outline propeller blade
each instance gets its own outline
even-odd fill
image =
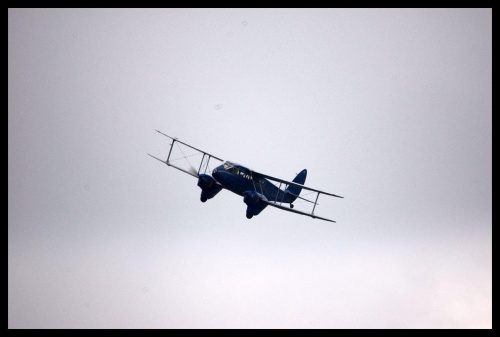
[[[196,176],[198,176],[198,172],[194,167],[190,166],[188,170],[189,170],[189,172]]]

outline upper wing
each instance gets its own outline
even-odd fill
[[[343,198],[342,196],[336,195],[331,193],[325,192],[305,186],[304,185],[284,180],[260,173],[258,172],[252,171],[252,176],[255,178],[263,178],[283,184],[290,186],[296,186],[306,190],[316,193],[315,201],[313,201],[297,196],[299,198],[306,201],[314,204],[311,212],[307,212],[301,211],[280,205],[282,204],[279,200],[273,201],[268,201],[262,200],[269,205],[280,209],[298,214],[305,215],[313,218],[317,218],[323,220],[331,222],[336,222],[333,220],[329,219],[315,215],[314,212],[315,209],[318,204],[317,202],[320,194],[334,197]]]
[[[218,166],[223,160],[202,150],[198,149],[175,138],[167,135],[158,130],[154,130],[172,140],[167,158],[165,161],[147,153],[152,157],[164,163],[188,174],[195,177],[199,177],[200,174],[210,172],[215,160]]]
[[[322,194],[340,198],[344,197],[333,194],[321,191],[316,189],[310,188],[301,184],[291,182],[277,178],[267,175],[255,171],[251,171],[254,177],[259,177],[264,178],[291,186],[296,186],[301,188],[304,189]]]

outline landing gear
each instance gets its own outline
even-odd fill
[[[207,197],[203,196],[200,197],[201,202],[206,202],[207,201]]]
[[[246,217],[249,219],[250,219],[254,216],[252,214],[246,213]]]
[[[290,204],[290,208],[292,208],[293,210],[294,206],[291,202]]]

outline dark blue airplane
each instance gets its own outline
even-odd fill
[[[287,211],[332,222],[336,221],[314,215],[314,211],[320,194],[342,198],[343,197],[304,186],[308,170],[303,170],[290,182],[257,172],[238,164],[223,160],[198,149],[156,130],[156,131],[172,140],[168,156],[166,161],[149,154],[148,155],[166,164],[198,178],[198,186],[202,189],[200,199],[203,203],[214,197],[224,188],[243,197],[243,201],[247,205],[246,216],[249,219],[259,214],[268,206],[272,206]],[[170,158],[175,143],[181,144],[203,155],[198,170],[191,165],[187,168],[175,164]],[[315,204],[310,213],[293,209],[293,203],[297,198]],[[314,201],[298,196],[303,189],[317,193]],[[208,172],[209,163],[211,159],[223,163],[215,168],[212,172]],[[180,147],[184,159],[188,159]],[[271,181],[278,182],[279,186],[274,185]],[[289,203],[289,207],[282,206]]]

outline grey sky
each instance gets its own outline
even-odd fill
[[[8,212],[8,325],[12,328],[492,328],[492,9],[9,9],[8,26]],[[346,197],[320,203],[317,213],[337,220],[335,225],[271,208],[248,221],[242,198],[225,190],[203,205],[195,179],[148,157],[147,152],[166,158],[168,142],[152,130],[158,129],[215,155],[288,180],[303,168],[308,168],[307,185]]]

